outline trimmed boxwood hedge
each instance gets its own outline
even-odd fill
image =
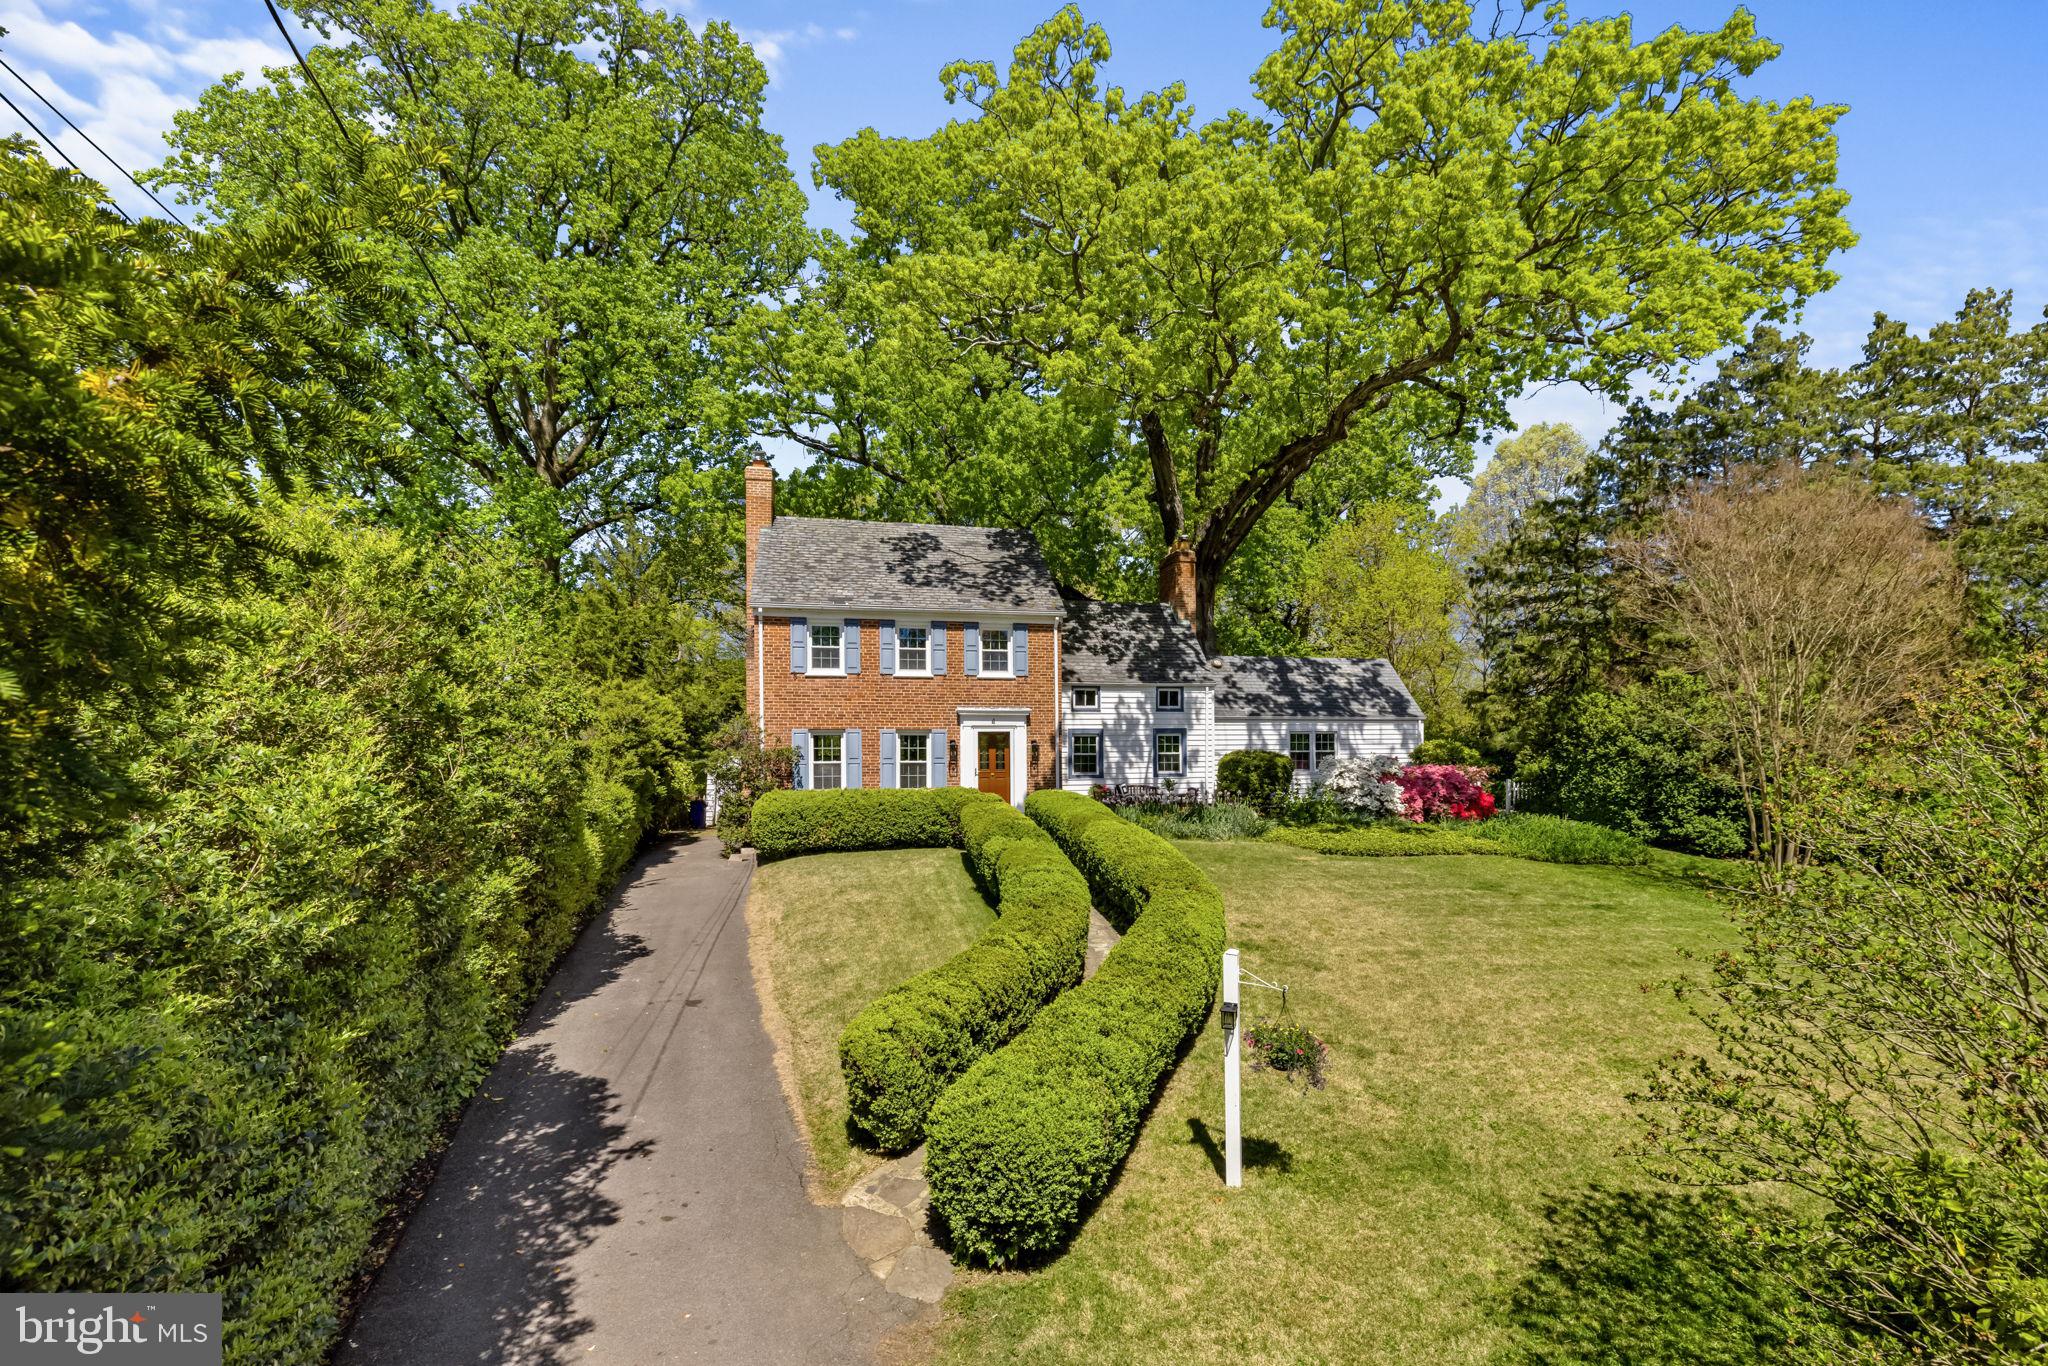
[[[1054,1000],[1012,1043],[977,1063],[941,1097],[928,1118],[926,1171],[934,1202],[948,1222],[956,1254],[998,1265],[1052,1249],[1076,1226],[1129,1150],[1145,1108],[1189,1036],[1207,1016],[1217,984],[1225,929],[1221,895],[1210,880],[1167,842],[1123,820],[1099,803],[1077,794],[1043,790],[1027,799],[1026,812],[1049,832],[1090,884],[1097,907],[1127,932],[1092,980]]]
[[[1090,904],[1089,887],[1051,838],[1025,815],[994,797],[959,806],[959,828],[977,877],[998,908],[999,920],[986,934],[947,963],[910,979],[860,1011],[841,1036],[840,1053],[853,1120],[886,1149],[907,1149],[922,1139],[928,1111],[946,1087],[972,1064],[1009,1041],[1051,999],[1080,980],[1084,964]]]
[[[1002,800],[972,789],[947,787],[924,789],[777,790],[762,795],[753,807],[751,840],[759,856],[765,859],[824,852],[846,852],[892,848],[959,846],[960,842],[960,811],[967,804]]]

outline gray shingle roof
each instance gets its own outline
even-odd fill
[[[1382,659],[1304,657],[1219,656],[1214,662],[1217,666],[1217,714],[1222,717],[1371,717],[1420,718],[1422,714],[1389,662]]]
[[[762,530],[758,544],[753,591],[756,602],[771,605],[963,612],[992,609],[1054,614],[1062,607],[1055,583],[1032,535],[1009,529],[794,517],[780,517]]]
[[[1076,597],[1068,599],[1062,634],[1062,676],[1068,682],[1106,683],[1207,682],[1211,672],[1192,629],[1165,605],[1156,603],[1105,603]]]

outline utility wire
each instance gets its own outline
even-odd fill
[[[169,218],[183,228],[188,226],[149,189],[74,122],[56,105],[16,69],[0,57],[0,69],[3,69],[61,119],[68,128],[80,137],[132,184],[143,193]]]
[[[80,174],[84,174],[71,157],[11,100],[4,91],[0,91],[0,101],[25,124],[69,167]],[[116,204],[109,200],[110,204],[124,221],[132,225],[133,220]]]
[[[354,157],[359,175],[364,171],[364,154],[335,107],[317,76],[306,62],[273,0],[263,1],[280,34],[286,42],[299,68],[322,102]],[[409,235],[402,235],[423,270],[445,310],[450,329],[475,350],[483,351],[461,323],[461,315],[443,289],[426,255]]]

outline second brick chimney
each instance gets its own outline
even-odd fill
[[[1170,607],[1183,621],[1193,622],[1196,608],[1196,580],[1194,552],[1185,540],[1175,542],[1160,563],[1158,578],[1159,600]]]
[[[762,531],[773,522],[775,481],[772,468],[764,456],[757,452],[745,469],[745,575],[748,604],[752,603],[752,589],[759,537]]]

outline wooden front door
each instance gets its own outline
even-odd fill
[[[979,791],[997,795],[1008,801],[1011,794],[1009,735],[1005,732],[983,732],[978,735],[978,757],[977,770]]]

